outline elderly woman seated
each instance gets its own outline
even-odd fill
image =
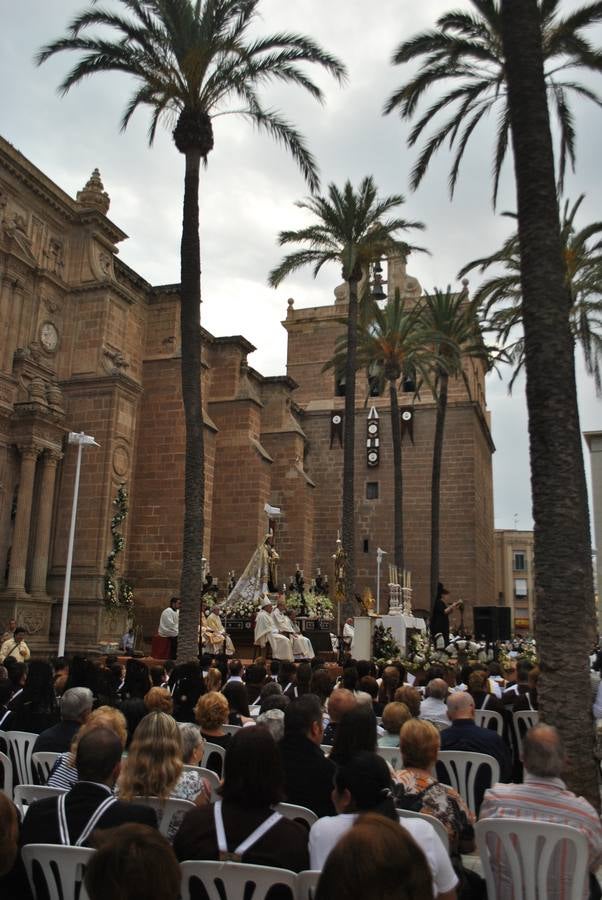
[[[433,816],[441,821],[448,833],[452,859],[462,852],[471,852],[474,848],[474,817],[461,797],[453,788],[438,781],[434,772],[440,746],[440,735],[438,729],[430,722],[419,719],[411,719],[402,726],[400,733],[400,743],[403,768],[393,773],[396,781],[396,806]]]
[[[387,704],[384,708],[382,718],[382,727],[386,733],[378,738],[378,747],[386,747],[395,748],[399,747],[400,735],[400,730],[403,725],[413,717],[406,703],[393,701]]]

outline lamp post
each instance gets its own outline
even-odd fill
[[[376,602],[377,614],[381,615],[380,614],[380,572],[383,556],[387,554],[387,551],[385,551],[379,547],[377,549],[377,595]]]
[[[59,639],[58,656],[64,656],[65,648],[70,589],[71,574],[75,533],[82,451],[83,446],[100,446],[93,437],[80,432],[69,432],[68,444],[78,444],[78,452],[76,466],[72,507],[64,585]]]

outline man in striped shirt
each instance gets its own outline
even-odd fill
[[[523,743],[524,784],[497,784],[485,793],[479,816],[480,820],[499,818],[516,818],[538,822],[563,824],[577,829],[586,837],[589,851],[589,870],[591,874],[591,900],[602,896],[593,872],[602,864],[602,826],[597,812],[587,801],[568,790],[560,777],[567,760],[556,728],[541,724],[528,730]],[[563,864],[565,853],[556,854],[548,879],[549,897],[559,900],[569,897],[572,873],[570,868]],[[492,855],[491,862],[497,886],[497,900],[513,900],[514,896],[511,874],[499,846]]]

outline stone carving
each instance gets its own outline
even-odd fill
[[[63,394],[61,389],[58,384],[50,382],[46,384],[46,395],[48,404],[58,412],[64,412],[63,398]]]
[[[61,304],[56,300],[52,298],[47,297],[43,297],[42,300],[43,303],[51,314],[54,314],[61,311]]]
[[[104,186],[101,179],[99,169],[95,168],[83,189],[77,193],[76,198],[81,205],[90,208],[96,209],[106,215],[110,206],[110,197],[104,190]]]
[[[112,257],[109,253],[105,252],[100,252],[99,257],[99,262],[100,268],[104,275],[110,278],[113,277],[113,261]]]
[[[44,381],[38,377],[34,377],[30,382],[28,388],[28,402],[40,404],[45,406],[47,405],[46,392],[46,386]]]
[[[124,373],[130,365],[126,358],[121,351],[111,347],[106,347],[103,349],[104,363],[105,370],[112,375]]]
[[[15,616],[17,621],[27,629],[30,634],[36,634],[47,630],[48,616],[48,611],[43,607],[31,607],[28,605],[17,606]]]
[[[49,242],[48,249],[46,253],[47,265],[50,272],[62,277],[64,266],[64,252],[63,243],[56,238],[51,238]]]
[[[130,455],[127,447],[123,445],[119,445],[114,450],[112,459],[112,463],[115,474],[121,478],[123,478],[128,473],[130,465]]]

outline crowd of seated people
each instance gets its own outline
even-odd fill
[[[59,754],[46,783],[66,792],[31,804],[22,822],[12,803],[0,794],[0,897],[32,898],[19,849],[29,843],[72,844],[98,848],[85,879],[90,900],[104,896],[127,900],[129,883],[143,885],[147,900],[176,898],[180,889],[179,860],[235,860],[299,872],[311,868],[322,872],[315,900],[372,896],[366,885],[380,883],[385,898],[475,900],[485,896],[483,879],[464,868],[462,856],[475,851],[474,817],[464,800],[435,769],[440,749],[474,749],[498,759],[502,783],[513,778],[510,728],[501,735],[474,723],[475,708],[500,710],[506,724],[513,708],[535,709],[538,670],[519,662],[510,682],[477,666],[454,674],[433,666],[422,685],[407,683],[402,666],[388,665],[381,674],[371,662],[355,661],[337,676],[320,662],[268,664],[261,658],[246,670],[239,659],[204,667],[197,661],[149,668],[140,659],[108,660],[102,665],[80,656],[53,665],[37,660],[0,667],[0,731],[27,730],[38,735],[35,747]],[[555,790],[589,840],[591,872],[602,862],[602,827],[593,809],[560,786],[562,753],[556,735],[540,725],[525,735],[527,779],[535,776]],[[537,809],[531,781],[525,793],[503,784],[479,794],[486,817],[504,816],[504,803],[515,802],[515,794]],[[146,798],[189,800],[191,809],[172,818],[165,839],[158,833],[163,813],[141,802]],[[284,817],[274,808],[283,801],[307,808],[319,818],[313,827]],[[201,770],[206,741],[221,749],[204,763],[221,777],[217,800]],[[446,847],[428,820],[436,818],[448,834]],[[394,770],[384,758],[385,748],[400,749]],[[370,854],[361,851],[367,840],[378,843]],[[404,812],[421,813],[422,818],[407,818]],[[598,896],[592,874],[592,898]],[[281,900],[277,890],[269,900]]]

